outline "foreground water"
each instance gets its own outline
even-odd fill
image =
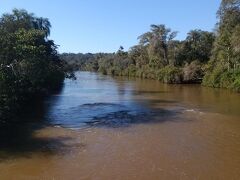
[[[224,90],[216,90],[195,85],[164,85],[156,81],[135,79],[117,78],[86,72],[79,72],[77,81],[66,81],[62,91],[47,99],[33,119],[19,126],[1,127],[0,132],[0,179],[104,179],[205,179],[240,179],[240,95]]]

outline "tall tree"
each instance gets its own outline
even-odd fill
[[[196,29],[198,30],[192,30],[187,34],[187,38],[186,39],[183,43],[179,56],[181,62],[186,62],[191,63],[191,62],[196,60],[201,62],[204,63],[208,62],[211,56],[211,54],[213,46],[215,40],[215,36],[214,33],[200,30]]]
[[[57,47],[52,40],[47,38],[50,33],[50,22],[45,18],[35,17],[33,14],[23,10],[14,9],[12,13],[2,15],[0,19],[0,94],[0,119],[2,118],[2,114],[6,114],[5,112],[10,115],[19,110],[25,101],[34,96],[38,95],[42,95],[47,93],[54,88],[58,87],[63,82],[66,72],[61,61],[58,56]]]
[[[239,65],[239,61],[234,58],[235,51],[237,46],[236,41],[233,39],[237,39],[238,37],[237,33],[239,29],[240,21],[240,0],[222,0],[220,7],[217,13],[219,20],[217,24],[217,38],[214,49],[214,54],[213,59],[217,64],[227,68],[229,70],[234,69]]]
[[[166,26],[161,24],[162,25],[151,25],[151,31],[144,34],[139,37],[140,43],[140,44],[148,47],[149,52],[150,60],[153,61],[153,66],[157,66],[155,67],[158,68],[163,65],[167,65],[169,64],[168,49],[169,43],[176,37],[177,33],[178,32],[173,31],[173,33],[170,28],[166,28]]]

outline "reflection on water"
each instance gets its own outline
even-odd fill
[[[239,94],[234,93],[224,90],[215,90],[207,88],[203,88],[198,85],[164,85],[156,81],[146,80],[119,78],[114,79],[109,76],[105,76],[94,73],[83,72],[77,74],[78,80],[76,81],[67,80],[62,93],[56,95],[49,99],[46,103],[50,108],[45,118],[53,124],[73,128],[78,128],[97,120],[109,117],[113,119],[115,114],[117,119],[119,115],[127,114],[127,116],[144,120],[141,116],[145,116],[150,118],[151,120],[152,116],[157,116],[166,115],[166,110],[170,116],[174,113],[178,113],[189,107],[199,110],[235,115],[240,115],[239,107]],[[153,108],[155,112],[152,113]],[[129,122],[129,117],[127,121]]]
[[[226,90],[204,88],[199,85],[168,85],[159,83],[158,81],[109,77],[87,72],[79,72],[76,81],[67,80],[62,90],[46,100],[42,106],[41,110],[33,113],[32,121],[27,121],[21,125],[9,126],[5,125],[0,128],[0,179],[108,179],[240,179],[240,95]]]
[[[82,73],[77,75],[79,80],[75,81],[67,80],[65,87],[60,95],[53,97],[56,100],[46,117],[51,123],[67,127],[77,128],[86,125],[86,123],[94,119],[99,116],[102,116],[109,113],[113,113],[121,111],[142,111],[142,107],[131,99],[132,94],[131,92],[132,86],[130,82],[125,81],[117,81],[107,76],[103,76],[91,73],[89,77],[89,73]],[[46,103],[52,104],[52,98]]]

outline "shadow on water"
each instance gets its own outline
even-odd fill
[[[95,80],[99,77],[97,75],[81,74],[81,81],[76,81],[79,83],[65,83],[65,86],[55,92],[44,101],[33,101],[33,99],[24,112],[24,116],[11,123],[0,125],[0,160],[22,157],[30,157],[36,153],[40,153],[46,156],[51,156],[59,153],[66,152],[72,147],[71,143],[65,143],[71,141],[71,137],[61,136],[57,136],[54,130],[54,136],[44,135],[46,136],[36,136],[36,132],[46,127],[57,125],[70,128],[79,128],[83,126],[113,128],[128,127],[135,124],[162,123],[169,121],[189,121],[186,119],[181,119],[181,109],[177,109],[157,108],[166,104],[175,106],[178,102],[169,100],[149,99],[148,94],[159,94],[168,93],[167,91],[135,90],[129,82],[121,81],[119,85],[117,81],[106,79]],[[145,96],[146,94],[146,99],[140,99]]]
[[[67,137],[39,137],[35,136],[36,131],[43,129],[47,126],[47,122],[45,122],[44,118],[49,108],[49,107],[45,105],[43,101],[34,100],[24,111],[25,116],[20,116],[19,118],[15,118],[14,121],[9,122],[0,124],[0,161],[11,159],[24,157],[29,158],[35,153],[41,153],[45,156],[52,155],[65,152],[63,150],[67,149],[67,145],[63,142],[71,139]],[[61,88],[59,91],[53,92],[56,94],[61,93]],[[46,98],[52,98],[50,96]]]
[[[12,125],[14,124],[2,125],[0,127],[0,160],[14,159],[15,158],[21,157],[30,158],[33,153],[42,153],[47,156],[49,155],[53,155],[59,153],[60,153],[60,151],[59,147],[63,148],[67,148],[63,141],[69,140],[68,138],[64,137],[51,138],[47,137],[36,137],[34,136],[34,132],[42,128],[39,124],[32,124],[24,123],[26,124]]]
[[[88,107],[88,109],[96,109],[97,106],[100,110],[103,106],[110,105],[115,106],[115,111],[111,112],[106,112],[93,117],[89,120],[85,122],[87,125],[97,127],[117,128],[122,127],[128,127],[135,124],[158,123],[162,123],[168,121],[172,121],[176,122],[181,121],[181,122],[186,121],[191,121],[188,119],[181,119],[179,115],[182,113],[183,109],[170,109],[172,110],[161,108],[156,108],[156,106],[163,104],[177,104],[178,101],[158,99],[136,99],[132,101],[135,103],[129,106],[125,106],[121,104],[106,104],[100,103],[86,104]],[[140,95],[144,96],[148,94],[153,95],[151,94],[156,94],[169,93],[166,91],[150,91],[136,90],[128,89],[122,88],[124,89],[118,89],[118,93],[121,95],[126,94],[131,94],[131,96]],[[124,87],[126,85],[122,83],[120,87]]]
[[[182,109],[169,110],[161,108],[152,108],[154,107],[149,108],[146,106],[139,107],[135,109],[129,109],[128,107],[124,107],[120,105],[115,104],[114,107],[119,106],[118,110],[114,111],[115,112],[104,113],[97,116],[92,117],[91,119],[85,122],[87,125],[97,127],[113,128],[128,127],[135,124],[159,123],[163,123],[167,121],[177,122],[190,121],[189,119],[181,119],[179,115],[182,113]],[[101,102],[97,104],[96,103],[94,104],[87,104],[90,109],[92,105],[95,109],[96,105],[102,106]],[[151,105],[155,103],[159,104],[160,103],[165,103],[166,101],[156,101],[150,102]],[[176,102],[171,102],[174,103]]]

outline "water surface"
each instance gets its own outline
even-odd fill
[[[166,85],[153,80],[130,79],[121,77],[115,78],[87,72],[78,72],[76,81],[66,80],[62,91],[47,99],[44,103],[42,111],[36,115],[31,121],[20,126],[8,127],[1,127],[0,158],[0,179],[109,179],[240,179],[240,95],[226,90],[206,88],[196,85]]]

